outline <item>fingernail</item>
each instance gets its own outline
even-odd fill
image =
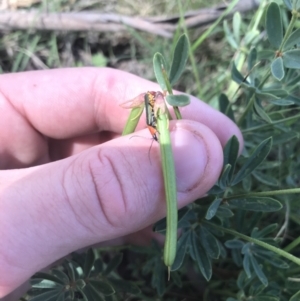
[[[178,123],[171,129],[171,134],[172,146],[174,157],[176,173],[177,191],[180,192],[186,192],[192,190],[199,182],[203,176],[208,162],[208,155],[206,146],[205,142],[200,133],[196,132],[194,128],[190,130]]]

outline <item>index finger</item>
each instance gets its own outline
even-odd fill
[[[161,90],[157,84],[125,72],[108,68],[75,68],[34,71],[12,74],[1,75],[0,90],[18,112],[38,131],[44,135],[54,138],[69,138],[100,131],[110,131],[121,134],[130,110],[123,109],[119,104],[149,90]],[[242,136],[235,124],[222,114],[195,98],[191,97],[191,104],[183,109],[183,118],[197,121],[206,125],[214,131],[223,145],[234,134],[242,141]]]

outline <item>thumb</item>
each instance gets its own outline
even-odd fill
[[[0,274],[7,277],[0,279],[0,297],[10,292],[33,274],[49,264],[73,251],[89,245],[123,236],[140,230],[160,219],[165,215],[166,208],[159,150],[159,144],[154,141],[150,151],[151,140],[138,137],[125,136],[110,141],[63,160],[27,169],[0,172],[0,178],[2,183],[0,203],[0,234],[1,238],[0,251]],[[178,195],[178,206],[182,207],[205,194],[217,180],[222,167],[222,148],[216,135],[207,127],[194,121],[181,120],[170,124],[171,137],[175,163]],[[139,135],[149,137],[149,131],[139,131]]]

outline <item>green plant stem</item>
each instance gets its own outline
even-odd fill
[[[164,78],[168,93],[171,95],[173,95],[173,91],[168,77],[167,73],[165,69],[162,69],[163,76]],[[173,107],[176,118],[178,120],[182,119],[182,117],[178,107],[176,106]],[[172,118],[170,114],[169,113],[168,111],[168,117],[170,121]]]
[[[264,196],[277,195],[294,194],[300,193],[300,188],[293,188],[291,189],[286,189],[269,191],[255,192],[248,193],[246,194],[232,195],[228,197],[225,198],[227,199],[232,199],[251,196]]]
[[[268,250],[272,251],[280,256],[281,256],[297,264],[298,265],[300,265],[300,259],[293,255],[279,248],[278,248],[266,243],[254,238],[245,235],[240,233],[233,230],[222,227],[210,222],[205,221],[205,223],[206,223],[215,228],[219,230],[223,231],[232,235],[238,237],[247,241],[258,245]]]
[[[198,93],[197,94],[198,98],[202,98],[202,89],[201,85],[200,78],[194,54],[192,47],[189,47],[189,56],[191,63],[196,84]],[[184,14],[182,6],[182,2],[181,0],[177,0],[179,10],[180,18],[180,24],[182,27],[184,32],[189,39],[189,35],[188,32],[184,19]],[[196,49],[198,47],[197,45]]]
[[[292,13],[292,17],[287,29],[284,36],[280,46],[278,50],[280,52],[281,52],[287,40],[291,34],[295,25],[296,22],[298,18],[298,12],[295,10],[293,10]]]

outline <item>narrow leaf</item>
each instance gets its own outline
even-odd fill
[[[207,254],[201,245],[201,244],[198,237],[195,234],[194,238],[196,238],[193,241],[193,248],[195,255],[197,264],[202,274],[207,281],[210,280],[210,279],[212,275],[212,270],[211,261]]]
[[[259,117],[263,120],[267,122],[268,123],[272,123],[272,121],[268,114],[266,113],[261,104],[261,101],[257,98],[255,98],[254,103],[254,111],[257,115]]]
[[[294,101],[287,99],[278,99],[274,100],[269,101],[271,100],[267,101],[271,103],[272,103],[272,104],[280,106],[289,106],[294,104]]]
[[[187,243],[189,235],[189,232],[185,232],[179,239],[177,243],[177,251],[176,255],[175,260],[171,268],[171,272],[172,271],[178,270],[181,266],[185,257],[185,256],[187,249]]]
[[[201,225],[198,234],[199,232],[200,241],[205,250],[205,251],[208,255],[210,257],[214,259],[218,259],[220,254],[220,251],[219,246],[217,240],[214,235],[212,235],[205,227],[201,227]]]
[[[234,62],[232,62],[231,74],[232,78],[235,82],[239,84],[245,81],[244,77],[242,75],[238,70]]]
[[[207,210],[205,218],[208,220],[212,219],[215,215],[218,209],[220,204],[221,204],[222,200],[221,198],[216,198],[211,204]]]
[[[242,249],[244,245],[244,243],[242,241],[235,239],[231,240],[227,240],[225,243],[225,245],[227,248],[234,249]]]
[[[250,264],[250,256],[248,253],[244,255],[243,262],[243,267],[246,274],[249,279],[251,277]]]
[[[165,91],[167,90],[167,84],[165,78],[166,69],[167,69],[165,60],[162,54],[160,53],[155,53],[154,57],[153,58],[153,66],[156,79],[162,90]]]
[[[254,150],[252,154],[247,160],[241,168],[235,177],[233,181],[232,185],[236,185],[238,183],[244,178],[250,174],[255,168],[263,162],[269,153],[271,149],[272,143],[272,137],[270,137],[265,140],[259,144],[259,146]]]
[[[31,297],[30,300],[31,301],[56,301],[56,300],[58,296],[61,292],[61,290],[51,290],[40,294],[36,296]]]
[[[186,95],[182,94],[179,94],[175,95],[167,95],[166,98],[167,102],[172,106],[177,106],[179,107],[186,106],[190,104],[190,97]]]
[[[229,178],[230,183],[232,179],[234,171],[235,171],[236,162],[238,157],[239,147],[239,142],[236,136],[232,136],[226,145],[223,152],[224,160],[224,165],[230,164],[232,166],[231,167],[228,178]]]
[[[101,293],[106,296],[107,296],[111,295],[115,293],[115,291],[112,286],[108,283],[100,280],[90,279],[89,281],[89,285],[91,285],[94,289],[100,293]]]
[[[169,76],[169,78],[171,85],[173,85],[177,82],[181,75],[184,70],[187,60],[189,53],[189,42],[187,37],[184,33],[183,35],[181,35],[176,44],[171,65]]]
[[[226,189],[228,186],[230,181],[229,176],[229,175],[233,173],[231,173],[231,168],[232,168],[230,164],[226,164],[223,168],[222,173],[218,181],[218,186],[223,189]]]
[[[227,96],[226,95],[222,93],[219,97],[218,100],[220,111],[228,117],[233,121],[235,122],[234,114],[230,103]]]
[[[246,197],[244,198],[243,198],[228,200],[228,204],[233,207],[238,208],[242,210],[246,210],[262,212],[272,212],[280,210],[282,206],[280,202],[274,199],[267,197]]]
[[[60,284],[64,285],[65,284],[63,279],[60,278],[55,275],[54,275],[47,273],[43,272],[39,272],[35,274],[34,275],[31,280],[32,281],[36,280],[34,279],[39,279],[39,281],[42,280],[47,280]]]
[[[279,81],[281,81],[284,77],[285,73],[284,70],[283,61],[282,57],[277,57],[276,59],[272,61],[271,66],[271,71],[273,76]]]
[[[251,49],[248,56],[248,70],[251,71],[251,70],[254,66],[256,64],[257,58],[257,49],[255,48],[251,48]],[[250,75],[251,76],[253,73],[250,74]]]
[[[267,9],[266,18],[266,29],[268,38],[271,45],[277,49],[280,47],[283,37],[283,30],[281,14],[280,9],[277,3],[273,2],[271,2]]]
[[[283,62],[285,67],[287,68],[296,69],[300,69],[300,49],[293,49],[295,50],[290,50],[283,53]]]
[[[256,179],[262,183],[263,183],[270,186],[277,186],[279,185],[279,181],[274,177],[268,174],[263,173],[258,171],[254,171],[252,174]]]
[[[42,279],[32,279],[31,281],[31,285],[33,288],[46,289],[54,289],[61,288],[64,286],[61,284],[50,280]]]
[[[257,261],[254,257],[255,256],[250,256],[250,260],[253,268],[260,281],[261,281],[264,286],[267,286],[268,285],[268,281],[260,266]]]

